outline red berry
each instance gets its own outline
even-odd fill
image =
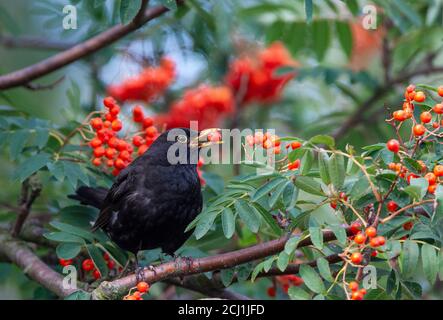
[[[101,139],[97,138],[93,138],[89,143],[89,144],[92,148],[96,148],[102,145],[103,141]]]
[[[94,156],[98,158],[102,157],[105,153],[105,151],[104,147],[98,147],[93,150],[93,152]]]
[[[291,143],[291,148],[294,150],[300,148],[302,145],[302,143],[298,141],[295,141]]]
[[[137,147],[139,147],[144,143],[144,139],[140,136],[134,136],[132,140],[133,145]]]
[[[331,202],[330,205],[332,209],[336,210],[337,206],[337,203],[335,202]]]
[[[388,141],[386,146],[388,147],[386,148],[392,152],[397,153],[399,151],[400,147],[400,143],[396,139],[392,139]]]
[[[413,132],[415,136],[421,136],[426,132],[426,128],[421,124],[418,124],[413,127]]]
[[[73,260],[71,259],[59,259],[59,264],[64,267],[72,264],[73,262]]]
[[[351,224],[350,229],[351,231],[354,235],[359,233],[361,229],[362,225],[358,222],[355,222]]]
[[[410,222],[406,222],[404,225],[403,223],[403,229],[408,231],[412,229],[413,225],[413,222],[409,221]]]
[[[375,227],[369,226],[371,227],[366,228],[365,232],[368,237],[372,238],[376,236],[377,235],[377,231]]]
[[[93,263],[92,259],[85,259],[82,263],[82,269],[85,271],[91,271],[94,267],[94,263]]]
[[[98,279],[100,279],[101,275],[99,271],[97,270],[99,269],[94,269],[93,273],[93,277],[97,280]]]
[[[430,184],[428,185],[432,185],[436,184],[437,180],[437,179],[436,175],[432,172],[427,173],[424,177],[428,182]]]
[[[143,281],[137,284],[137,290],[142,293],[148,292],[150,287],[149,284]]]
[[[95,158],[92,160],[92,164],[95,166],[100,166],[101,164],[101,159],[99,158]]]
[[[121,130],[122,128],[122,122],[120,120],[116,119],[117,120],[112,121],[112,125],[111,126],[113,131],[117,132]]]
[[[275,287],[270,287],[267,289],[267,293],[269,297],[274,297],[276,296],[276,292]]]
[[[440,177],[443,176],[443,165],[436,165],[433,170],[433,174],[434,173],[436,177]]]
[[[129,160],[131,156],[129,152],[126,150],[122,150],[124,151],[121,151],[118,157],[123,160],[127,161]]]
[[[435,106],[434,104],[433,111],[437,114],[443,114],[443,104],[436,104]]]
[[[141,155],[146,152],[146,151],[149,147],[145,144],[143,145],[141,145],[138,150],[138,155]]]
[[[94,118],[90,120],[90,125],[91,125],[93,129],[98,130],[102,128],[103,126],[103,122],[101,118]]]
[[[113,167],[114,165],[114,160],[110,159],[108,161],[107,159],[106,166],[109,167]]]
[[[120,170],[125,168],[126,166],[125,161],[119,158],[115,160],[114,163],[115,168],[119,169]]]
[[[106,107],[110,109],[114,107],[115,105],[116,107],[116,100],[112,97],[106,97],[105,99],[104,97],[103,103],[105,106]]]
[[[145,132],[147,137],[154,138],[157,134],[158,133],[157,128],[153,126],[150,126],[146,128]]]
[[[406,88],[406,92],[410,93],[414,91],[415,91],[416,87],[415,85],[411,84]]]
[[[113,159],[117,151],[115,150],[117,149],[112,148],[108,148],[105,150],[105,154],[106,158],[111,159]]]
[[[115,262],[113,260],[109,260],[107,263],[107,265],[109,269],[113,269],[115,265]]]
[[[386,240],[383,236],[380,236],[376,237],[376,238],[379,246],[383,246],[386,242]]]
[[[142,122],[144,118],[144,116],[143,111],[141,106],[135,106],[133,110],[133,118],[134,122]]]
[[[363,255],[359,252],[353,252],[351,256],[351,260],[353,263],[358,265],[359,264],[363,261]]]
[[[115,117],[116,116],[120,113],[120,107],[117,105],[113,107],[109,110],[109,113]]]
[[[351,296],[351,299],[354,300],[363,300],[363,294],[361,292],[357,291],[355,292],[353,292]]]
[[[393,212],[397,211],[398,207],[397,203],[396,202],[391,200],[391,202],[390,200],[387,204],[387,207],[388,211]]]
[[[438,91],[438,95],[441,97],[443,97],[443,86],[439,86],[437,90]]]
[[[144,117],[142,124],[143,128],[147,128],[152,126],[154,122],[152,118],[148,117],[146,117],[145,119]]]

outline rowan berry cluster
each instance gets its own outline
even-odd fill
[[[304,282],[302,278],[298,276],[294,275],[284,275],[282,276],[277,276],[275,277],[276,281],[273,286],[272,286],[267,289],[267,293],[269,297],[275,297],[276,295],[277,285],[281,285],[283,292],[287,293],[290,287],[293,286],[301,286]]]
[[[81,262],[81,267],[83,271],[85,271],[86,275],[90,274],[95,280],[97,280],[101,278],[101,276],[100,272],[96,267],[92,259],[89,258],[85,259]],[[107,253],[103,253],[103,257],[106,262],[107,266],[110,271],[114,270],[116,272],[121,272],[123,268],[117,266],[114,260]],[[69,265],[73,265],[75,260],[71,259],[59,259],[59,264],[64,267]]]
[[[135,152],[139,155],[143,154],[149,147],[158,135],[158,131],[153,125],[153,119],[148,117],[144,117],[141,107],[136,106],[133,111],[133,115],[134,121],[140,123],[144,130],[143,137],[137,134],[130,139],[119,138],[117,133],[123,129],[123,122],[119,118],[121,108],[117,103],[115,99],[111,97],[107,97],[102,101],[107,110],[101,117],[92,118],[90,121],[91,128],[95,132],[95,136],[89,141],[89,145],[93,150],[93,156],[92,163],[94,166],[101,167],[113,168],[112,174],[115,176],[123,169],[131,163]]]
[[[351,294],[351,300],[363,300],[363,299],[367,292],[366,289],[362,288],[360,289],[357,281],[351,281],[348,286],[352,293]]]
[[[122,102],[129,101],[144,101],[148,103],[163,94],[165,91],[175,79],[176,74],[175,69],[175,63],[171,60],[165,57],[161,59],[159,67],[150,67],[146,68],[139,74],[126,80],[120,84],[116,85],[112,85],[108,87],[108,94]]]
[[[287,73],[280,75],[275,74],[278,68],[285,67],[296,67],[299,65],[297,61],[293,60],[290,54],[281,42],[275,42],[268,47],[261,51],[257,52],[252,56],[247,56],[236,59],[231,64],[226,78],[226,82],[241,99],[240,103],[244,105],[250,102],[258,102],[265,103],[274,101],[280,98],[283,89],[287,82],[295,76],[295,72]]]
[[[183,97],[172,105],[169,111],[165,114],[160,114],[155,118],[155,122],[160,125],[166,125],[167,129],[181,127],[189,127],[191,121],[198,121],[199,129],[211,128],[220,126],[220,121],[226,116],[232,113],[234,109],[234,98],[230,89],[225,86],[218,86],[200,85],[199,87],[185,91]]]
[[[143,300],[143,295],[148,293],[150,288],[149,284],[143,281],[141,282],[139,282],[136,287],[130,289],[129,294],[124,297],[123,300]]]

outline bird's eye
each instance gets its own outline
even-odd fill
[[[184,135],[180,135],[177,137],[177,141],[181,143],[187,143],[188,140],[186,136]]]

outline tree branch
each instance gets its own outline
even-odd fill
[[[285,236],[278,239],[235,251],[207,257],[194,259],[177,259],[173,261],[161,264],[143,272],[145,281],[152,283],[171,278],[180,277],[217,270],[230,268],[245,263],[263,258],[278,253],[283,250],[289,236]],[[136,276],[133,274],[111,282],[103,281],[99,287],[93,291],[93,299],[115,299],[125,295],[130,288],[136,286]],[[337,239],[332,231],[323,231],[323,237],[324,241],[331,241]],[[299,242],[298,247],[304,247],[312,244],[311,238],[307,238]],[[348,234],[351,232],[347,229]]]
[[[20,268],[31,278],[39,283],[46,288],[60,297],[65,297],[76,291],[78,289],[65,289],[63,286],[63,276],[50,268],[22,242],[13,238],[6,233],[0,233],[0,255],[5,257]]]
[[[19,37],[3,35],[0,35],[0,44],[7,48],[21,48],[32,49],[49,50],[62,51],[71,48],[74,44],[60,42],[42,38],[30,37],[25,36]]]
[[[145,11],[143,15],[137,19],[125,25],[117,25],[86,41],[76,45],[68,49],[49,58],[35,64],[2,76],[0,76],[0,89],[6,89],[24,85],[40,77],[48,74],[71,63],[97,51],[109,45],[132,32],[136,30],[144,24],[160,16],[170,10],[163,6],[157,6]],[[183,1],[178,1],[179,5]]]

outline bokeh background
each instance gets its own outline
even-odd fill
[[[254,101],[241,108],[236,116],[228,114],[221,119],[224,127],[235,125],[240,128],[274,128],[279,136],[291,135],[306,138],[322,133],[334,135],[341,147],[350,144],[357,148],[388,139],[393,130],[384,121],[392,111],[401,107],[403,88],[411,82],[438,85],[443,83],[443,2],[439,0],[342,1],[338,0],[313,1],[287,0],[264,1],[246,0],[207,1],[187,0],[186,5],[149,23],[137,31],[96,53],[36,81],[37,84],[49,84],[63,77],[61,82],[49,90],[32,90],[21,88],[0,91],[0,116],[17,115],[47,120],[61,128],[72,121],[81,122],[88,113],[102,108],[102,100],[109,86],[139,74],[145,67],[158,65],[164,55],[175,62],[176,78],[160,98],[148,103],[139,101],[148,116],[167,112],[173,102],[181,98],[184,91],[202,84],[223,84],[232,60],[264,49],[277,41],[282,43],[297,64],[296,74],[283,88],[281,97],[270,102]],[[119,14],[120,1],[0,0],[0,75],[30,65],[91,37],[121,22]],[[9,264],[0,263],[0,298],[49,298],[51,294],[26,278],[21,271]],[[11,160],[6,137],[2,136],[0,179],[0,220],[5,221],[13,214],[7,209],[18,197],[21,185],[12,177],[21,157]],[[65,196],[73,188],[66,184],[54,184],[48,176],[43,178],[45,190],[34,207],[36,211],[46,211],[56,214],[58,208],[70,203]],[[235,173],[230,166],[209,166],[205,169],[208,184],[217,189]],[[62,30],[63,7],[68,4],[76,5],[78,17],[77,30]],[[200,251],[233,244],[220,237],[189,246]],[[235,289],[259,298],[266,298],[266,279],[257,288],[245,284]],[[369,10],[377,10],[376,30],[366,30],[362,24]],[[123,113],[129,113],[135,102],[122,103]],[[160,296],[164,289],[159,286],[153,294]],[[251,244],[246,237],[239,246]],[[428,292],[431,298],[438,292],[438,284],[434,292]],[[151,6],[163,1],[150,1]],[[181,297],[188,297],[188,293],[183,291]]]

